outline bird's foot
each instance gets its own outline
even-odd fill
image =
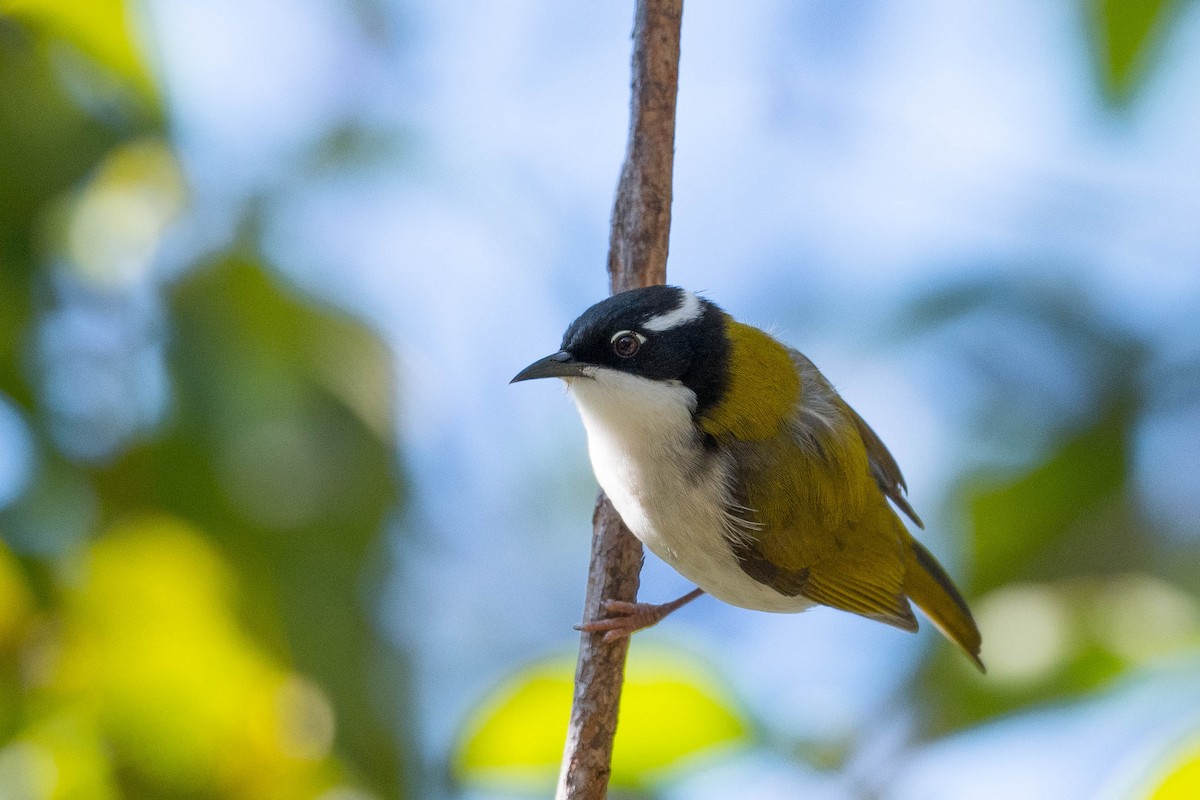
[[[601,605],[602,610],[607,616],[589,621],[574,627],[578,630],[591,633],[604,633],[603,642],[613,642],[629,636],[638,631],[655,625],[671,613],[703,593],[701,589],[697,589],[671,602],[660,604],[655,604],[614,600],[602,600]]]
[[[604,633],[603,641],[612,642],[630,636],[635,632],[655,625],[669,614],[671,610],[664,610],[664,605],[610,600],[603,600],[601,607],[606,616],[575,626],[577,630],[592,633]]]

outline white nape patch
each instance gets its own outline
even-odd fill
[[[703,304],[698,296],[688,291],[681,291],[682,298],[679,306],[672,311],[661,314],[650,319],[641,326],[647,330],[659,332],[673,329],[699,318],[703,312]]]
[[[678,381],[655,381],[605,367],[590,367],[584,377],[566,379],[569,394],[577,405],[588,436],[589,455],[597,479],[628,527],[650,550],[706,592],[730,604],[763,611],[796,612],[813,605],[804,596],[788,597],[750,577],[739,565],[728,540],[738,532],[730,515],[729,471],[734,467],[727,458],[715,458],[702,447],[692,416],[697,401],[694,393]]]

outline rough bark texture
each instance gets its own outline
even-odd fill
[[[614,205],[608,265],[612,293],[665,282],[671,210],[675,120],[682,0],[638,0],[633,39],[631,125],[625,160]]]
[[[682,0],[638,0],[633,37],[631,123],[627,150],[614,205],[608,264],[611,292],[665,283],[671,208],[675,118]],[[556,798],[560,800],[601,800],[607,793],[628,638],[605,644],[601,634],[583,633],[575,679],[575,693]],[[643,554],[640,542],[629,532],[602,492],[593,513],[593,541],[583,619],[598,618],[602,599],[636,600]]]

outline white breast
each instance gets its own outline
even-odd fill
[[[812,604],[803,598],[788,597],[749,577],[739,566],[728,542],[728,461],[705,451],[696,434],[692,416],[696,395],[680,383],[647,380],[614,370],[595,368],[594,377],[568,379],[568,390],[576,403],[588,435],[590,458],[596,478],[631,531],[653,552],[709,594],[733,605],[767,611],[802,611]]]

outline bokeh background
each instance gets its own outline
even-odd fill
[[[345,800],[546,796],[561,752],[595,489],[574,409],[553,385],[505,385],[518,368],[554,349],[567,322],[604,294],[607,221],[627,126],[630,2],[367,0],[0,0],[0,799],[17,800],[140,798]],[[670,277],[807,352],[881,434],[903,465],[930,544],[967,591],[985,634],[986,679],[929,630],[915,637],[829,609],[789,617],[745,612],[703,598],[634,641],[614,775],[614,796],[663,799],[945,800],[1200,798],[1200,98],[1200,6],[1186,0],[922,0],[695,1],[685,9]],[[690,587],[648,556],[642,596],[661,602]]]

